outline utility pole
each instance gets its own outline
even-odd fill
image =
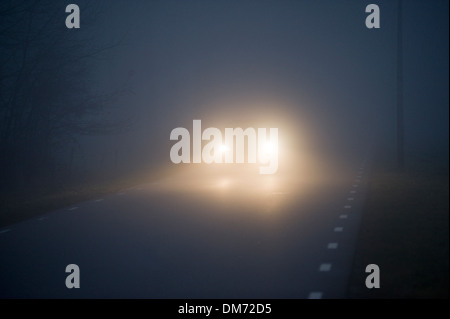
[[[397,40],[397,108],[396,112],[397,122],[397,165],[399,169],[404,169],[404,127],[403,94],[403,55],[402,22],[402,0],[398,0],[398,25],[397,29],[398,33]]]

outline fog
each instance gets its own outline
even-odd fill
[[[330,166],[360,157],[369,149],[395,164],[396,154],[397,52],[397,1],[377,1],[381,11],[381,29],[368,29],[365,25],[365,1],[193,1],[76,1],[81,10],[81,29],[65,29],[65,1],[60,4],[44,0],[35,3],[4,1],[0,5],[0,104],[1,190],[20,191],[37,185],[56,188],[81,180],[120,176],[138,172],[152,176],[177,166],[170,161],[169,152],[174,142],[169,139],[171,130],[182,126],[192,131],[192,120],[201,119],[205,127],[278,127],[284,155],[290,158],[289,171],[301,157]],[[433,165],[443,163],[448,173],[448,69],[448,1],[418,1],[404,1],[403,26],[404,113],[406,165]],[[280,173],[288,171],[280,158]]]

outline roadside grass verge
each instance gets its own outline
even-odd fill
[[[418,167],[401,172],[377,165],[372,169],[367,200],[365,206],[348,291],[348,298],[449,298],[449,187],[448,164],[442,165],[443,169],[425,167]],[[368,289],[365,285],[366,274],[365,267],[373,263],[380,267],[381,288],[377,289]]]
[[[33,191],[10,194],[0,196],[1,207],[0,216],[0,227],[6,226],[32,218],[51,211],[60,209],[77,203],[94,199],[140,184],[150,181],[144,175],[134,174],[127,177],[115,178],[116,179],[106,178],[95,181],[86,181],[82,183],[69,185],[64,187],[60,187],[60,190],[48,189],[37,189]]]

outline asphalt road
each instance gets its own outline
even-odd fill
[[[364,162],[358,161],[339,178],[327,183],[288,183],[275,177],[259,176],[253,181],[245,176],[196,178],[176,177],[133,188],[47,214],[24,222],[0,229],[0,298],[345,298],[346,292],[364,199],[367,180]],[[69,289],[65,286],[67,264],[77,264],[80,269],[80,288]]]

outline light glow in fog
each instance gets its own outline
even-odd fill
[[[259,174],[273,174],[277,172],[278,168],[278,128],[270,128],[268,137],[266,128],[259,128],[256,130],[250,127],[245,129],[239,128],[225,128],[224,140],[223,140],[221,131],[217,128],[212,127],[206,128],[202,133],[201,120],[193,120],[192,141],[192,163],[201,163],[202,161],[207,164],[216,163],[245,163],[245,157],[247,157],[247,163],[256,163],[258,154],[258,162],[265,165],[261,165],[259,169]],[[191,133],[185,128],[179,127],[172,130],[169,139],[179,141],[173,145],[170,151],[170,158],[172,162],[176,164],[185,163],[191,163]],[[202,141],[210,141],[203,146]]]

